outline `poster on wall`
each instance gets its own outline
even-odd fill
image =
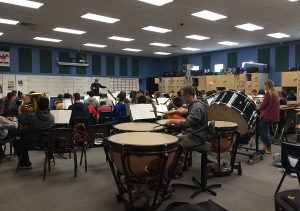
[[[15,81],[8,81],[8,90],[14,90],[15,88]]]
[[[0,66],[2,66],[9,67],[10,65],[10,52],[8,52],[0,51]]]

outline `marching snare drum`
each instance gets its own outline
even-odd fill
[[[248,97],[243,93],[232,90],[225,90],[217,93],[213,100],[212,100],[211,104],[208,108],[208,120],[228,121],[237,123],[239,126],[239,131],[241,135],[247,134],[249,130],[253,130],[255,125],[257,113],[256,112],[256,106],[254,102]]]
[[[123,133],[111,136],[108,139],[108,143],[111,153],[112,162],[113,162],[119,172],[123,173],[126,171],[129,177],[134,179],[141,180],[145,180],[151,178],[155,178],[160,175],[161,163],[165,155],[167,158],[165,168],[163,169],[164,173],[168,171],[171,165],[175,161],[176,153],[178,149],[178,137],[166,134],[149,132],[131,132],[129,133]]]
[[[154,123],[138,122],[130,122],[128,123],[123,123],[115,125],[114,124],[114,128],[118,130],[118,131],[129,132],[151,132],[160,131],[164,129],[164,127],[160,125]]]

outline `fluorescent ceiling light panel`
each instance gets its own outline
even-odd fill
[[[37,9],[41,7],[41,6],[45,4],[37,2],[34,1],[24,0],[23,0],[0,0],[0,3],[5,3],[19,6],[31,8]]]
[[[218,44],[225,45],[229,46],[238,45],[239,43],[228,41],[221,41],[223,42],[218,42]]]
[[[5,19],[0,18],[0,23],[5,24],[14,25],[16,25],[20,22],[18,21],[13,20]]]
[[[198,48],[186,47],[184,48],[182,48],[182,50],[191,51],[198,51],[202,50]]]
[[[161,55],[170,55],[172,53],[164,52],[154,52],[154,54]]]
[[[106,45],[98,44],[88,43],[82,44],[85,46],[92,47],[103,48],[108,47]]]
[[[290,37],[291,36],[280,32],[276,33],[268,34],[266,35],[268,36],[279,39],[282,38]]]
[[[211,38],[199,35],[189,35],[184,37],[186,37],[186,38],[198,40],[204,40],[209,39]]]
[[[120,19],[113,18],[105,16],[98,15],[96,14],[88,13],[86,14],[81,16],[81,18],[83,18],[96,21],[108,23],[114,23],[118,21],[120,21]]]
[[[291,2],[295,2],[299,0],[297,0],[288,0]]]
[[[85,31],[78,30],[65,28],[57,27],[53,29],[54,31],[66,33],[75,34],[80,35],[86,33]]]
[[[129,51],[136,52],[140,52],[143,50],[139,49],[127,48],[121,49],[124,51]]]
[[[107,39],[110,39],[120,41],[129,42],[135,40],[131,38],[129,38],[116,36],[112,36]]]
[[[222,19],[227,18],[227,16],[212,12],[207,10],[204,10],[196,13],[194,13],[190,15],[194,16],[208,20],[212,21],[216,21]]]
[[[141,29],[154,32],[161,33],[165,33],[170,32],[173,30],[158,27],[154,26],[148,26]]]
[[[52,42],[56,42],[57,43],[63,41],[59,39],[48,38],[44,37],[35,37],[32,39],[42,41]]]
[[[158,6],[162,6],[166,4],[175,1],[173,0],[139,0],[139,1],[147,3]]]
[[[150,43],[149,45],[163,47],[168,47],[172,45],[170,44],[168,44],[155,42],[154,43]]]
[[[5,33],[0,32],[0,36],[1,36]]]
[[[245,23],[247,24],[238,25],[234,27],[249,31],[261,30],[265,28],[262,27],[254,24],[249,23]]]

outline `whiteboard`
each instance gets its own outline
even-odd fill
[[[59,94],[69,93],[72,94],[76,92],[80,93],[81,96],[85,96],[86,92],[90,90],[90,85],[94,82],[95,78],[98,78],[100,83],[108,88],[104,89],[100,89],[102,93],[107,93],[107,89],[111,90],[112,91],[122,90],[128,92],[132,90],[139,90],[138,78],[117,78],[101,77],[79,76],[64,76],[38,75],[16,74],[0,74],[2,76],[2,80],[0,77],[0,85],[2,85],[3,90],[3,94],[6,96],[9,91],[15,90],[23,92],[25,94],[29,93],[30,91],[34,91],[47,94],[47,96],[56,96]]]

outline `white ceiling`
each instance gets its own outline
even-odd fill
[[[292,3],[287,0],[176,0],[172,3],[159,7],[134,0],[35,0],[45,4],[39,9],[33,9],[0,3],[0,18],[12,19],[33,25],[29,26],[0,24],[0,32],[4,33],[0,38],[0,42],[16,43],[93,51],[110,53],[158,57],[162,56],[152,54],[156,51],[171,52],[172,56],[192,53],[180,49],[184,47],[190,47],[201,48],[203,52],[233,48],[228,46],[219,45],[218,42],[226,40],[241,43],[234,48],[300,39],[300,20],[299,15],[300,1]],[[202,10],[210,10],[227,16],[228,18],[213,22],[189,15]],[[113,24],[103,23],[80,18],[80,16],[89,12],[120,19],[120,21]],[[83,35],[74,35],[51,31],[56,27],[62,27],[82,30],[88,32]],[[233,27],[248,22],[264,27],[264,30],[249,32]],[[172,32],[162,34],[141,30],[141,28],[150,25],[171,29]],[[63,39],[62,43],[51,43],[33,40],[35,36]],[[132,42],[123,42],[106,39],[113,35],[135,38]],[[276,32],[282,32],[292,36],[284,39],[274,39],[265,35]],[[198,41],[185,38],[185,35],[197,34],[210,37],[209,40]],[[107,48],[101,49],[82,46],[87,42],[107,45]],[[148,45],[153,42],[168,43],[177,46],[164,48]],[[144,49],[138,53],[121,51],[124,48],[133,48]]]

